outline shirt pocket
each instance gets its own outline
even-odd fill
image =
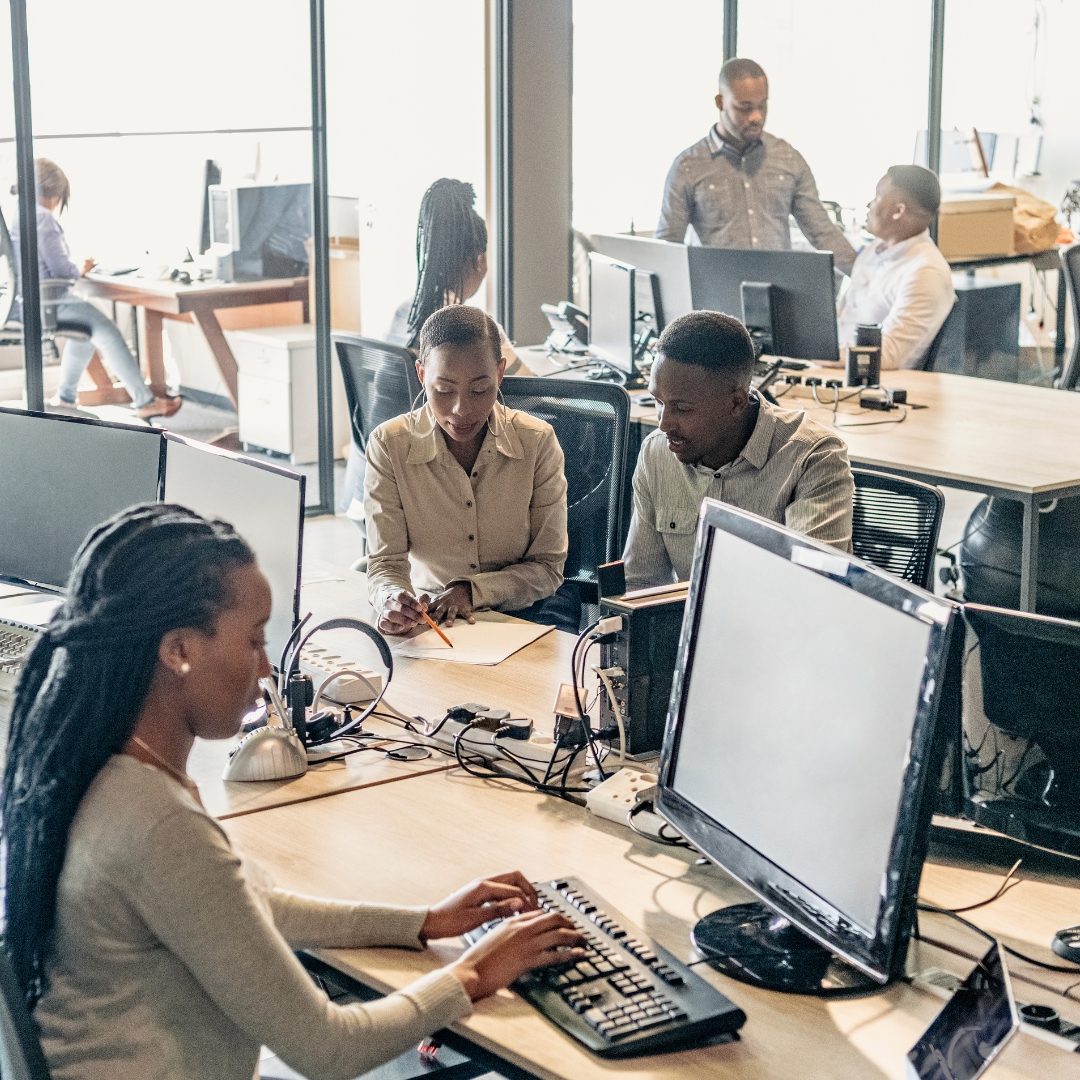
[[[782,221],[791,213],[795,187],[795,178],[792,171],[782,168],[768,170],[768,175],[762,178],[764,182],[759,185],[764,194],[766,206],[771,217]]]
[[[656,508],[656,515],[655,526],[658,533],[665,536],[692,536],[696,531],[698,516],[696,511],[685,507],[662,507]]]

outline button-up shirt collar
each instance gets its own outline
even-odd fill
[[[409,448],[407,464],[424,464],[443,457],[454,460],[444,439],[438,437],[438,427],[429,403],[422,410],[417,423],[418,430]],[[507,424],[504,407],[496,401],[488,424],[488,428],[481,450],[487,449],[489,442],[493,442],[495,451],[511,459],[519,459],[523,457],[522,445],[512,425]]]

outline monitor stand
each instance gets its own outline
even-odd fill
[[[712,967],[735,979],[767,989],[790,993],[820,996],[855,996],[881,992],[882,984],[844,962],[763,903],[753,902],[721,908],[700,920],[691,932],[694,945]]]

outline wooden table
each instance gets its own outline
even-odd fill
[[[300,302],[303,306],[303,321],[308,322],[308,277],[288,279],[230,283],[209,282],[184,285],[169,281],[150,281],[129,276],[115,277],[91,273],[82,279],[83,290],[87,295],[144,308],[147,346],[146,366],[148,382],[156,397],[167,396],[163,354],[163,319],[168,318],[194,322],[199,326],[210,348],[233,405],[237,406],[237,363],[225,338],[216,312],[223,309]]]
[[[576,874],[638,926],[681,958],[691,959],[690,930],[697,919],[716,908],[748,899],[743,889],[714,866],[697,867],[690,851],[660,847],[569,802],[470,778],[455,770],[228,820],[224,826],[238,847],[270,869],[282,887],[342,898],[414,904],[433,903],[472,877],[517,867],[535,881]],[[833,1002],[764,991],[730,980],[703,966],[695,969],[747,1012],[739,1043],[617,1062],[592,1057],[507,990],[479,1004],[471,1018],[454,1027],[466,1039],[545,1080],[649,1080],[657,1078],[902,1078],[904,1056],[942,1005],[939,999],[901,982],[869,998]],[[1053,931],[1076,920],[1080,891],[1025,881],[999,902],[969,916],[1010,942],[1052,962],[1048,943]],[[320,950],[318,956],[380,992],[389,992],[450,961],[461,949],[457,942],[443,942],[422,953],[394,949]],[[1027,1076],[1080,1077],[1080,1055],[1066,1053],[1021,1032],[993,1066],[995,1080]],[[922,891],[930,901],[959,904],[992,895],[1000,877],[927,865]],[[1067,1019],[1080,1023],[1080,1004],[1059,994],[1073,979],[1009,961],[1020,1001],[1052,1004]],[[981,955],[986,942],[949,920],[924,915],[923,933],[971,956]],[[908,959],[911,972],[935,965],[965,976],[973,961],[938,947],[916,942]]]
[[[568,681],[574,637],[555,629],[500,664],[484,667],[394,656],[394,674],[385,699],[407,715],[438,721],[451,706],[472,700],[532,717],[538,729],[549,734],[553,725],[552,707],[561,682]],[[431,758],[404,762],[390,760],[377,748],[312,767],[303,776],[290,780],[262,782],[225,782],[221,776],[236,739],[213,742],[196,741],[187,765],[208,811],[218,818],[228,818],[445,770],[452,765],[451,759],[434,749]],[[331,617],[348,616],[373,622],[373,611],[367,601],[365,575],[313,560],[304,564],[311,581],[301,587],[301,613],[312,612],[311,625]],[[330,645],[345,656],[372,670],[384,670],[373,645],[354,630],[331,630],[312,640]],[[398,725],[373,716],[364,728],[390,739],[415,738]]]
[[[910,402],[927,407],[909,410],[903,423],[841,428],[852,464],[1020,502],[1023,508],[1020,610],[1035,611],[1037,597],[1039,504],[1080,494],[1080,394],[1033,386],[941,373],[902,370],[882,372],[882,385],[907,389]],[[832,425],[832,405],[817,406],[807,387],[797,386],[780,398],[783,406],[806,409],[815,420],[827,427]],[[860,412],[856,397],[839,408],[839,424],[895,419],[897,413]],[[656,407],[642,403],[643,392],[632,394],[631,420],[648,429],[657,425]],[[521,350],[524,361],[540,375],[557,370],[541,349]],[[824,368],[817,372],[823,379],[843,377],[839,368]],[[821,390],[822,400],[831,401],[832,390]],[[804,378],[814,371],[800,371]]]

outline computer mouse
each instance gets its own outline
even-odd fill
[[[306,750],[295,731],[279,727],[261,727],[245,736],[231,753],[222,778],[227,781],[268,781],[296,777],[306,773],[308,766]]]
[[[1059,956],[1074,963],[1080,964],[1080,924],[1062,929],[1056,933],[1052,942],[1052,949]]]

